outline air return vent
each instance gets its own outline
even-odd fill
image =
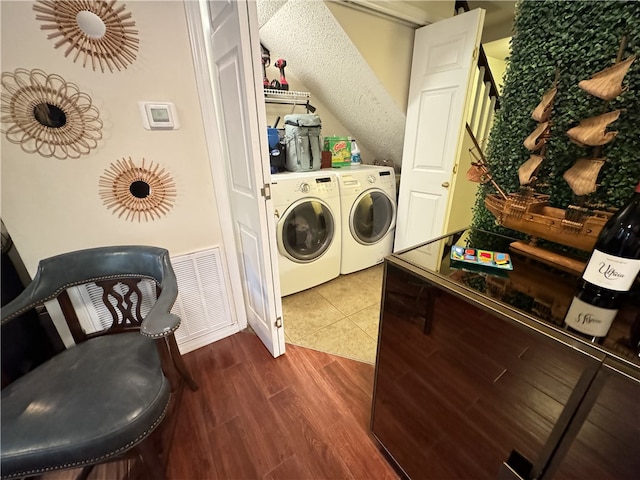
[[[183,319],[181,326],[175,334],[182,353],[190,351],[239,331],[237,323],[233,323],[230,307],[231,294],[225,281],[219,247],[208,250],[172,258],[172,264],[177,277],[179,294],[172,311]]]
[[[230,308],[231,295],[225,281],[219,247],[171,258],[178,284],[178,297],[172,311],[183,320],[175,335],[181,352],[185,353],[237,332],[240,328],[233,321]],[[77,288],[78,296],[73,300],[84,328],[88,330],[95,330],[105,328],[111,324],[111,315],[102,303],[102,290],[95,284]],[[155,297],[154,283],[145,280],[139,285],[143,295],[142,310],[143,316],[148,311]]]

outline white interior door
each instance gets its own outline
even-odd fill
[[[394,251],[412,247],[445,233],[447,217],[455,182],[455,166],[460,154],[465,128],[466,111],[469,107],[471,90],[470,86],[475,66],[485,12],[481,8],[470,11],[416,30],[410,84],[398,206],[398,218],[395,238]]]
[[[209,70],[202,76],[208,76],[211,106],[206,104],[208,98],[202,98],[205,121],[213,133],[213,140],[209,142],[213,172],[224,172],[226,196],[218,205],[223,217],[228,209],[233,234],[230,246],[225,238],[225,245],[229,252],[235,252],[244,299],[244,308],[248,323],[275,357],[285,352],[284,334],[281,322],[282,310],[276,256],[274,215],[271,200],[260,191],[269,181],[269,161],[264,162],[262,152],[266,153],[266,120],[262,91],[257,91],[256,86],[261,86],[261,72],[255,71],[254,66],[260,65],[256,4],[244,0],[226,1],[202,1],[185,3],[191,25],[195,16],[199,16],[204,43],[193,48],[197,64],[206,65]],[[206,109],[213,110],[212,118],[207,120]],[[206,59],[197,59],[198,55],[205,55]]]

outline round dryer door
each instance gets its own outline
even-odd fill
[[[278,245],[281,254],[296,262],[303,263],[311,262],[322,256],[332,243],[336,230],[334,217],[328,205],[319,199],[300,199],[290,206],[278,223]]]
[[[355,240],[364,245],[370,245],[379,242],[389,231],[395,223],[395,204],[387,194],[381,190],[367,190],[360,195],[353,204],[350,214],[350,230],[352,235]]]

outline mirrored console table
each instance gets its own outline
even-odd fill
[[[562,321],[571,301],[578,276],[509,250],[514,239],[474,229],[455,233],[385,258],[384,286],[370,430],[396,466],[411,480],[449,478],[486,479],[632,479],[640,473],[640,359],[629,345],[630,326],[640,311],[640,294],[634,291],[600,346],[562,329]],[[450,251],[454,245],[511,253],[513,271],[479,268],[450,261]]]

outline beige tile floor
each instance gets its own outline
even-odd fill
[[[282,298],[285,336],[286,342],[369,363],[375,363],[377,343],[380,305],[382,290],[383,265],[379,264],[373,267],[346,275],[341,275],[335,279],[310,289]]]

